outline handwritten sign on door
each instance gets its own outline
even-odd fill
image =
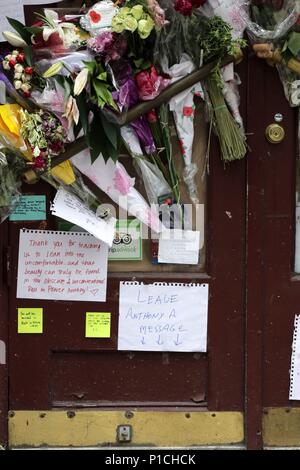
[[[195,285],[173,284],[153,284],[145,285],[137,283],[120,282],[118,350],[196,352],[207,352],[207,322],[208,300],[208,284]]]
[[[17,298],[81,301],[89,301],[100,302],[106,300],[108,246],[89,234],[82,232],[78,233],[31,230],[20,230],[18,271]]]

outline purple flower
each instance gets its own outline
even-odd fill
[[[139,98],[138,89],[134,77],[132,68],[129,62],[125,60],[120,60],[110,65],[114,74],[114,78],[119,88],[118,93],[114,93],[114,97],[121,111],[125,110],[130,108],[139,102]],[[146,117],[144,115],[129,124],[134,130],[142,146],[147,154],[155,152],[155,145]]]
[[[104,31],[95,37],[88,40],[88,47],[93,51],[100,54],[105,53],[108,49],[112,47],[115,38],[115,34],[109,31]]]

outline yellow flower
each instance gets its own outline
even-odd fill
[[[74,95],[77,96],[81,94],[86,85],[88,80],[89,72],[87,68],[83,68],[79,74],[77,76],[75,80],[74,87]]]
[[[141,19],[138,23],[138,31],[139,35],[142,39],[146,39],[150,34],[153,29],[155,24],[149,14],[147,18],[148,19]]]
[[[124,21],[124,25],[125,29],[131,32],[133,32],[137,29],[138,25],[137,21],[133,16],[129,15],[125,17]]]
[[[131,15],[133,15],[136,20],[142,19],[141,18],[143,14],[143,6],[139,4],[131,8]]]

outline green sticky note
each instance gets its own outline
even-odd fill
[[[9,218],[10,221],[27,221],[46,220],[46,195],[22,195],[19,199],[14,209]]]
[[[43,334],[43,308],[18,308],[18,334]]]
[[[111,334],[111,313],[103,312],[86,312],[86,316],[85,335],[86,338],[110,338]]]

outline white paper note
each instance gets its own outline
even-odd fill
[[[24,8],[25,5],[41,5],[45,4],[58,3],[63,0],[0,0],[0,9],[1,13],[0,18],[0,33],[4,31],[11,31],[15,32],[15,30],[11,27],[6,18],[7,17],[12,18],[19,21],[25,25]],[[0,36],[0,42],[5,42],[5,40],[1,33]]]
[[[17,293],[17,298],[44,299],[53,300],[101,302],[106,300],[108,245],[100,241],[91,235],[83,232],[78,233],[53,231],[29,230],[20,230]]]
[[[137,283],[120,282],[119,317],[118,350],[147,351],[207,352],[207,324],[209,284],[194,285],[174,284],[166,284],[162,283],[145,285]]]
[[[292,349],[291,363],[290,376],[290,383],[289,400],[300,400],[300,315],[296,315],[294,323],[294,331]]]
[[[96,216],[94,212],[91,210],[76,196],[62,188],[60,188],[57,192],[54,202],[51,208],[51,213],[54,215],[66,220],[83,228],[100,240],[106,243],[111,247],[115,236],[116,219],[112,216],[106,221]]]
[[[175,230],[164,231],[160,234],[158,256],[158,263],[179,264],[187,264],[194,265],[198,264],[199,260],[200,235],[199,231],[184,230],[174,229]]]

